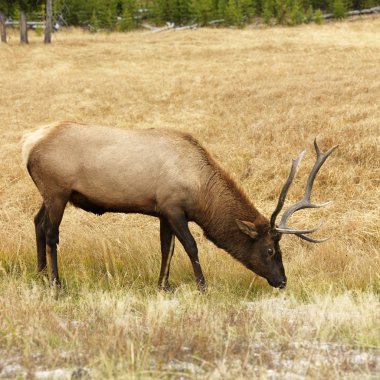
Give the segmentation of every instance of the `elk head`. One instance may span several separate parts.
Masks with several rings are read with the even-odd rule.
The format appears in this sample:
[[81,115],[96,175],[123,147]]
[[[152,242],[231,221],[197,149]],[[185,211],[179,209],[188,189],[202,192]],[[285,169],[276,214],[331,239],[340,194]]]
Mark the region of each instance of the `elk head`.
[[297,211],[307,208],[319,208],[325,206],[331,202],[320,204],[313,204],[310,199],[313,185],[316,175],[323,164],[326,160],[337,147],[337,145],[325,152],[321,152],[315,139],[314,144],[317,157],[314,165],[308,177],[306,188],[303,198],[296,203],[288,207],[283,214],[278,225],[276,223],[276,219],[284,205],[287,193],[293,181],[305,152],[301,152],[297,159],[292,159],[292,164],[289,176],[283,187],[276,208],[271,216],[269,226],[264,227],[260,230],[255,224],[244,221],[237,221],[238,227],[243,232],[251,238],[251,252],[255,252],[245,263],[246,267],[262,277],[266,278],[269,284],[274,287],[284,288],[287,281],[282,261],[282,254],[279,243],[283,234],[293,234],[309,242],[322,243],[330,238],[318,239],[313,238],[308,235],[321,228],[322,223],[315,227],[310,229],[301,230],[286,226],[286,221]]

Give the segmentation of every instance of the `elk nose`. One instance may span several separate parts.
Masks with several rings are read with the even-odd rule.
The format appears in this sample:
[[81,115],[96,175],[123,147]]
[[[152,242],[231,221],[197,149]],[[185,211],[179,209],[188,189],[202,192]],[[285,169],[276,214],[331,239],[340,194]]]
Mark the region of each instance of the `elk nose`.
[[287,280],[283,280],[280,285],[279,288],[281,289],[285,288],[287,282],[285,281]]

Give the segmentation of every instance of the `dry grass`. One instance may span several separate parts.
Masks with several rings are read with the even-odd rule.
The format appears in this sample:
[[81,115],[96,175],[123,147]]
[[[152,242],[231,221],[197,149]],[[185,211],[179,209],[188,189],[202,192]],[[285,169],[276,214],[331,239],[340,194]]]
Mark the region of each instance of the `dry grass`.
[[[375,378],[380,376],[380,106],[380,18],[324,25],[254,30],[202,30],[160,34],[142,33],[91,35],[78,31],[59,32],[52,46],[45,46],[33,35],[29,46],[19,46],[14,35],[9,46],[0,46],[0,113],[1,117],[0,190],[0,377],[69,378],[74,368],[86,368],[93,378],[338,378]],[[200,229],[192,225],[201,253],[201,259],[210,290],[204,297],[197,294],[189,263],[178,243],[171,276],[177,290],[172,294],[158,293],[155,286],[159,268],[158,222],[143,216],[106,215],[100,218],[68,207],[61,228],[60,269],[65,289],[56,295],[35,279],[34,233],[32,219],[42,200],[21,165],[20,140],[25,131],[61,118],[127,128],[168,127],[192,132],[238,180],[264,214],[270,215],[289,167],[290,159],[305,147],[309,150],[288,201],[300,198],[313,159],[312,142],[317,135],[322,148],[340,144],[318,177],[314,191],[314,200],[334,199],[334,204],[324,211],[304,212],[293,220],[299,226],[311,226],[322,216],[327,223],[320,234],[333,236],[329,242],[315,246],[287,236],[283,240],[284,262],[289,281],[286,291],[273,290],[203,238]]]

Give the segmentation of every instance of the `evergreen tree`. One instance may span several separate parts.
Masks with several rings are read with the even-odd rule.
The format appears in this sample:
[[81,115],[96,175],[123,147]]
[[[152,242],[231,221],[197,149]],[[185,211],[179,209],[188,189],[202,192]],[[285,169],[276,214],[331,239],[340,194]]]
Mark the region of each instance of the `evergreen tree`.
[[354,8],[362,9],[365,9],[374,7],[380,5],[380,1],[378,0],[362,0],[364,1],[359,1],[359,5]]
[[345,4],[343,0],[334,0],[333,2],[333,6],[332,11],[335,19],[343,19],[346,15],[346,8]]
[[286,11],[285,4],[285,0],[275,0],[274,6],[275,10],[276,17],[277,23],[282,24],[286,23],[285,22]]
[[108,26],[108,15],[109,1],[105,0],[92,0],[91,10],[92,12],[91,18],[93,14],[94,11],[96,14],[96,16],[98,23],[99,28],[106,29]]
[[304,10],[308,10],[311,5],[312,8],[312,0],[300,0],[300,4],[301,4]]
[[303,23],[304,19],[304,12],[299,0],[294,0],[292,9],[290,21],[291,25],[298,25]]
[[344,6],[345,6],[345,10],[346,12],[353,7],[353,0],[343,0]]
[[250,0],[239,0],[238,7],[239,5],[240,12],[242,16],[242,21],[246,23],[250,22],[252,19],[255,13],[255,6],[254,1]]
[[90,31],[94,33],[99,31],[100,25],[100,23],[96,13],[96,12],[95,8],[92,13],[91,20],[90,18],[90,23],[89,25]]
[[240,9],[236,3],[235,0],[229,0],[227,6],[225,10],[225,24],[230,26],[232,25],[241,26],[243,21],[242,14]]
[[316,9],[320,9],[321,11],[323,10],[328,11],[332,10],[330,9],[331,7],[332,1],[330,0],[313,0],[312,3],[313,8]]
[[117,20],[118,10],[118,6],[120,6],[122,12],[122,3],[119,4],[118,0],[103,0],[105,5],[102,13],[102,17],[100,21],[103,28],[104,28],[111,31],[115,29]]
[[272,0],[262,0],[264,1],[263,6],[263,11],[262,16],[266,24],[269,25],[271,24],[271,20],[274,14],[273,9],[273,5]]
[[156,0],[157,2],[157,9],[159,13],[159,17],[162,21],[163,22],[172,21],[173,10],[172,12],[171,8],[172,2],[171,4],[170,0]]
[[122,12],[121,19],[118,26],[118,30],[125,32],[125,31],[129,31],[133,29],[134,29],[135,25],[133,18],[128,8],[126,6]]
[[312,5],[309,5],[309,6],[305,14],[305,21],[306,23],[310,23],[312,21],[313,15],[313,10]]
[[164,12],[163,11],[162,0],[156,0],[155,2],[154,0],[151,9],[151,11],[152,17],[156,25],[160,25],[164,22],[165,18]]
[[106,12],[104,23],[104,26],[106,29],[111,31],[115,29],[116,21],[116,9],[108,8]]
[[324,20],[322,10],[318,8],[315,13],[314,18],[315,23],[319,25],[323,24]]
[[190,4],[190,13],[193,18],[199,23],[202,25],[206,25],[209,21],[211,21],[213,13],[213,5],[212,0],[192,0]]
[[217,15],[216,19],[225,19],[225,14],[228,3],[228,0],[219,0],[217,6]]
[[190,15],[190,1],[188,0],[178,0],[177,10],[178,12],[178,23],[182,25],[190,21],[191,16]]

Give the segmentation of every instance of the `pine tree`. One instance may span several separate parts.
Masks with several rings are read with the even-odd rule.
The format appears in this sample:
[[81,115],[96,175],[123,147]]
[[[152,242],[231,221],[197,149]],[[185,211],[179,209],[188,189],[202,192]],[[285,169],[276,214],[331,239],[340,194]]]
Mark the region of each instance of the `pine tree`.
[[121,16],[121,20],[119,24],[118,29],[121,31],[129,31],[134,29],[137,25],[134,15],[136,11],[136,4],[134,0],[126,0],[123,4],[123,10]]
[[304,19],[304,14],[302,6],[299,1],[300,0],[294,0],[294,1],[291,14],[291,24],[294,25],[298,25],[303,23]]
[[170,21],[175,23],[176,24],[180,23],[179,22],[178,17],[178,5],[177,0],[167,0],[168,10],[169,16],[167,20],[165,21]]
[[314,18],[315,23],[319,25],[323,24],[324,20],[322,10],[318,8],[315,13]]
[[343,1],[345,8],[346,14],[348,10],[352,8],[353,8],[354,0],[343,0]]
[[262,16],[266,24],[269,25],[271,24],[271,20],[273,16],[273,5],[272,0],[263,0],[264,2],[263,7],[263,11]]
[[111,31],[114,30],[116,22],[116,9],[112,9],[111,7],[107,9],[104,22],[104,26],[107,30]]
[[225,10],[225,24],[231,26],[233,25],[240,26],[242,25],[242,15],[241,11],[235,1],[236,0],[229,0],[227,6]]
[[313,15],[313,10],[312,5],[309,5],[309,6],[305,14],[305,21],[306,23],[310,23],[312,21]]
[[380,5],[380,1],[372,0],[362,0],[364,1],[360,1],[359,8],[362,9],[366,9],[374,7]]
[[92,15],[90,21],[89,27],[91,32],[95,33],[99,31],[100,25],[96,12],[95,8],[92,13]]
[[189,6],[189,12],[191,16],[192,17],[199,23],[202,25],[206,25],[211,20],[213,13],[213,5],[212,0],[192,0]]
[[228,2],[228,0],[218,0],[216,6],[216,12],[215,19],[224,19],[225,15],[225,10],[227,6]]
[[177,4],[178,14],[178,20],[179,24],[183,24],[188,22],[190,19],[190,4],[189,0],[178,0],[178,6]]
[[242,16],[242,22],[247,23],[251,21],[255,13],[255,8],[254,1],[250,0],[239,0],[238,5],[240,12]]
[[99,28],[105,29],[109,29],[109,22],[112,20],[109,20],[109,16],[108,12],[109,8],[112,12],[112,7],[110,3],[112,0],[90,0],[90,4],[92,2],[92,13],[95,9],[97,21],[98,19]]
[[311,5],[312,7],[312,0],[301,0],[301,4],[304,10],[308,10]]
[[125,8],[122,13],[120,22],[118,27],[118,31],[119,30],[123,32],[132,30],[135,26],[133,20],[133,18],[128,9],[129,8]]
[[334,18],[339,19],[343,19],[346,15],[346,7],[343,1],[344,0],[334,0],[333,3],[332,14],[333,12]]
[[163,1],[161,0],[155,0],[157,1],[153,1],[153,3],[151,12],[153,16],[153,19],[156,25],[162,25],[165,19],[163,5]]
[[286,5],[285,0],[276,0],[275,4],[275,8],[276,14],[277,23],[282,24],[284,24],[286,19]]

